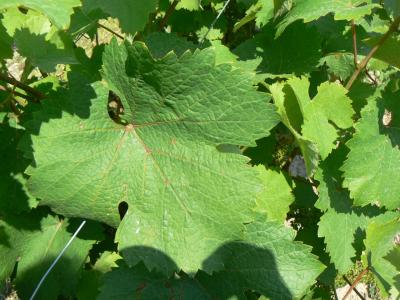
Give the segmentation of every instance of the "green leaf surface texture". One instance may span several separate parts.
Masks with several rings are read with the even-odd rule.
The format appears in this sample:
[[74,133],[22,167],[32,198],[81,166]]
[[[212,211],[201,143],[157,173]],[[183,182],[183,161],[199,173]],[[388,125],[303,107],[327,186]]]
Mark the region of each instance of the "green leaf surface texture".
[[257,203],[256,210],[266,215],[269,220],[276,220],[283,223],[289,210],[290,205],[294,199],[291,187],[284,174],[273,170],[268,170],[261,166],[256,167],[259,171],[259,177],[263,183],[264,187],[263,191],[258,195],[257,199]]
[[366,238],[365,243],[366,251],[364,260],[377,279],[379,283],[384,295],[388,296],[389,292],[392,287],[400,291],[399,278],[399,271],[400,265],[399,260],[393,260],[392,254],[399,250],[399,245],[395,241],[396,236],[398,236],[400,229],[399,215],[396,213],[387,213],[378,217],[369,224],[366,231]]
[[400,191],[400,186],[395,182],[398,182],[400,165],[400,153],[398,147],[399,139],[400,141],[398,122],[399,114],[398,97],[399,93],[387,93],[385,91],[381,97],[371,99],[361,112],[361,118],[355,126],[356,131],[353,137],[347,144],[350,151],[346,160],[342,168],[344,172],[344,186],[349,189],[355,205],[362,206],[370,204],[376,204],[391,209],[398,208],[400,204],[398,195]]
[[157,7],[157,0],[148,0],[144,1],[134,0],[117,0],[113,1],[105,0],[86,0],[85,10],[89,12],[97,9],[101,9],[105,13],[119,20],[121,27],[121,29],[125,32],[133,34],[138,31],[142,30],[146,24],[150,13],[154,12]]
[[[199,272],[193,280],[186,277],[180,278],[174,277],[166,278],[156,272],[152,274],[141,264],[131,268],[123,266],[106,275],[104,285],[101,289],[100,299],[136,299],[143,298],[162,299],[173,297],[185,299],[228,299],[233,296],[237,299],[246,299],[245,290],[251,290],[274,299],[291,299],[299,297],[305,293],[307,287],[324,268],[310,252],[310,247],[297,242],[293,242],[293,231],[274,222],[262,221],[247,225],[243,242],[231,242],[222,246],[203,262],[204,266],[212,262],[215,256],[221,257],[224,262],[224,269],[211,276],[204,272]],[[121,285],[121,289],[115,288]]]
[[352,126],[352,116],[354,112],[351,105],[351,101],[346,95],[346,90],[340,85],[332,83],[324,83],[320,85],[316,96],[311,100],[308,92],[309,88],[309,83],[306,77],[299,78],[295,77],[290,79],[284,84],[275,84],[270,87],[275,103],[282,118],[282,121],[295,136],[302,151],[305,160],[308,176],[314,173],[318,164],[318,155],[324,160],[334,148],[334,142],[339,137],[337,128],[347,128]]
[[359,19],[366,15],[370,14],[372,9],[380,5],[373,3],[369,0],[296,0],[293,7],[278,25],[277,33],[278,37],[286,28],[289,25],[297,20],[302,20],[306,23],[317,19],[330,13],[333,13],[336,20],[346,20]]
[[59,28],[64,29],[68,28],[70,21],[70,17],[73,12],[73,8],[76,7],[81,6],[81,0],[60,0],[56,1],[50,0],[0,0],[0,9],[22,6],[36,10],[49,17],[53,24]]

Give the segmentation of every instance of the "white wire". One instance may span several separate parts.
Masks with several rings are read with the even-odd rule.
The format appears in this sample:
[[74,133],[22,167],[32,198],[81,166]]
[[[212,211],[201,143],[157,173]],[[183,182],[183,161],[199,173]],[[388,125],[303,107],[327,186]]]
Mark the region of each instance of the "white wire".
[[210,26],[208,30],[200,42],[200,46],[203,43],[207,36],[213,28],[216,23],[226,9],[231,0],[227,0],[224,5],[220,12],[219,13]]
[[77,229],[71,238],[68,242],[64,247],[57,257],[51,265],[46,272],[42,277],[31,296],[29,299],[32,300],[34,299],[41,286],[46,278],[57,263],[67,249],[78,234],[83,227],[85,225],[86,221],[83,221]]

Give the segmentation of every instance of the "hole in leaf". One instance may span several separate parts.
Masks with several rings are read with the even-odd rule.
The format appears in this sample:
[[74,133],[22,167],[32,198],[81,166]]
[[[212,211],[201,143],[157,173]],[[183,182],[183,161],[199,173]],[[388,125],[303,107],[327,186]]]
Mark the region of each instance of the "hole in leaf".
[[127,202],[123,201],[119,203],[118,208],[119,213],[120,217],[120,220],[122,220],[125,215],[127,211],[129,206]]
[[109,92],[107,108],[110,118],[115,121],[114,122],[125,125],[126,123],[125,121],[121,119],[121,114],[122,116],[124,112],[124,108],[120,99],[114,92],[110,91]]

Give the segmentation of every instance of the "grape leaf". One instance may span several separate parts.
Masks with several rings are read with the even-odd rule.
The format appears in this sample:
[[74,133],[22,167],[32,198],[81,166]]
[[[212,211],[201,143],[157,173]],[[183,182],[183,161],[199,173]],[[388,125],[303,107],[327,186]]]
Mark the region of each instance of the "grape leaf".
[[398,280],[399,276],[400,265],[398,261],[394,266],[388,258],[391,250],[395,249],[399,250],[399,245],[395,243],[395,238],[400,232],[399,214],[390,212],[375,218],[368,226],[366,232],[366,238],[365,242],[366,252],[363,260],[375,276],[379,284],[380,289],[384,296],[388,296],[389,291],[392,287],[400,291],[400,285]]
[[29,194],[25,187],[26,179],[23,174],[25,169],[29,164],[29,160],[25,159],[22,152],[16,149],[23,132],[22,128],[13,128],[7,124],[9,122],[0,123],[0,139],[2,142],[0,145],[0,153],[2,158],[2,162],[0,170],[0,175],[2,179],[0,182],[0,214],[17,213],[28,210],[32,207],[36,206],[36,200],[32,197]]
[[49,17],[49,18],[53,23],[56,26],[61,29],[67,29],[70,23],[70,17],[73,12],[73,8],[81,5],[81,0],[58,0],[56,3],[52,0],[0,0],[0,9],[9,8],[19,6],[24,6],[38,11]]
[[[9,214],[0,216],[0,264],[2,267],[0,270],[0,282],[2,282],[13,273],[14,265],[18,262],[16,277],[14,281],[19,296],[24,299],[29,298],[39,280],[70,238],[73,232],[77,227],[78,223],[55,217],[48,215],[41,210],[34,210],[29,213],[24,213],[16,216]],[[94,241],[90,239],[81,239],[77,238],[72,244],[46,279],[46,288],[42,288],[36,296],[40,299],[56,299],[61,294],[66,296],[74,294],[79,277],[81,267],[85,260],[89,250]]]
[[355,125],[356,131],[353,137],[347,144],[350,150],[348,157],[342,168],[345,177],[343,185],[349,189],[355,205],[364,206],[370,204],[377,204],[392,209],[398,208],[400,204],[399,200],[400,186],[396,183],[400,180],[399,176],[400,166],[400,154],[398,146],[400,140],[399,129],[399,111],[398,100],[399,92],[395,93],[385,92],[381,98],[370,99],[369,103],[365,106],[361,112],[361,120]]
[[155,11],[157,7],[157,0],[136,1],[126,0],[118,0],[114,1],[104,0],[85,0],[84,9],[86,14],[97,9],[101,9],[105,13],[111,16],[119,19],[121,28],[124,32],[133,34],[139,31],[143,30],[148,20],[149,14]]
[[[201,261],[222,242],[238,237],[242,230],[242,223],[249,220],[248,213],[254,205],[255,196],[259,189],[259,184],[251,167],[246,165],[247,158],[236,154],[219,152],[214,146],[221,144],[255,145],[254,140],[265,135],[279,120],[267,94],[258,92],[252,87],[252,76],[226,65],[215,66],[213,49],[185,53],[179,59],[172,53],[156,61],[142,43],[127,44],[120,46],[114,41],[105,51],[103,58],[103,73],[108,85],[119,97],[124,106],[123,125],[115,122],[110,118],[107,111],[108,91],[99,83],[84,86],[85,78],[78,78],[73,90],[59,92],[59,98],[47,102],[48,109],[36,116],[37,127],[40,127],[40,135],[32,138],[36,167],[27,171],[31,176],[28,183],[30,191],[57,212],[70,216],[83,216],[117,226],[119,222],[118,203],[126,201],[130,208],[118,230],[117,239],[121,250],[138,244],[160,249],[170,256],[185,270],[197,270]],[[125,257],[131,266],[143,257],[147,266],[151,269],[156,266],[166,273],[173,271],[147,253],[144,258],[140,253],[134,257]],[[65,110],[75,108],[74,114],[62,113],[62,119],[53,119],[40,125],[40,120],[49,118],[48,114],[58,106]],[[88,99],[90,108],[80,99]]]
[[256,201],[257,202],[256,211],[260,212],[266,215],[269,220],[276,220],[283,224],[286,218],[287,212],[288,214],[290,204],[293,202],[294,198],[292,192],[291,187],[288,182],[283,173],[280,173],[276,171],[267,169],[263,166],[256,167],[259,172],[259,176],[264,186],[263,192],[259,194]]
[[[392,35],[380,46],[374,54],[374,58],[378,59],[390,64],[395,67],[400,68],[400,59],[397,54],[400,50],[400,35]],[[373,37],[375,38],[370,38],[363,41],[365,43],[370,47],[374,47],[379,41],[379,37]]]
[[[38,67],[45,72],[54,72],[57,64],[77,64],[78,62],[75,57],[72,42],[64,35],[60,33],[54,32],[47,35],[43,34],[39,35],[33,34],[29,30],[24,28],[24,29],[16,31],[14,36],[16,45],[21,55],[29,57],[33,65]],[[36,45],[33,48],[32,45]]]
[[[180,0],[177,5],[176,8],[177,9],[197,10],[201,8],[200,7],[201,0]],[[174,2],[172,1],[170,0],[170,2]]]
[[313,21],[330,13],[334,13],[335,20],[357,20],[371,13],[372,9],[380,6],[377,4],[371,4],[371,0],[334,0],[336,1],[328,0],[301,0],[303,1],[296,0],[294,6],[278,25],[276,35],[279,36],[286,28],[289,25],[297,20],[303,20],[305,23]]
[[253,290],[271,299],[294,299],[299,298],[306,292],[308,287],[314,282],[316,277],[323,271],[324,267],[310,251],[311,247],[294,241],[294,231],[274,222],[264,221],[248,224],[246,234],[243,242],[231,242],[222,247],[212,255],[223,256],[225,269],[210,276],[202,271],[195,278],[204,285],[214,299],[230,299],[234,294],[240,299],[246,299],[244,291]]
[[396,17],[400,16],[400,5],[399,1],[395,0],[384,0],[384,5],[385,9],[389,12],[390,15],[395,18]]
[[12,39],[7,32],[7,31],[3,23],[4,21],[4,17],[1,13],[0,16],[0,60],[5,59],[3,58],[8,58],[12,57],[13,53],[12,48]]
[[317,95],[311,100],[308,92],[309,88],[309,81],[304,77],[300,78],[291,78],[284,84],[279,83],[272,85],[270,89],[284,123],[291,131],[297,140],[303,154],[305,160],[307,172],[309,176],[314,173],[318,164],[318,153],[323,160],[327,157],[334,147],[334,142],[339,136],[336,127],[345,129],[352,126],[352,116],[354,112],[352,108],[350,99],[346,96],[347,90],[339,84],[324,82],[319,86]]
[[122,258],[116,253],[114,252],[104,252],[96,262],[92,269],[82,271],[82,275],[79,281],[77,292],[77,299],[87,300],[96,300],[99,294],[99,289],[103,284],[104,278],[104,274],[111,271],[112,268],[118,267],[116,261]]
[[[287,77],[291,74],[300,75],[315,70],[321,55],[321,38],[316,28],[304,25],[304,24],[297,22],[278,38],[274,37],[275,32],[266,26],[261,33],[257,34],[252,38],[244,42],[234,49],[233,52],[240,57],[241,60],[246,60],[258,58],[262,58],[262,63],[258,66],[257,71],[268,74],[271,78],[277,76],[282,77]],[[297,43],[300,39],[303,43]]]

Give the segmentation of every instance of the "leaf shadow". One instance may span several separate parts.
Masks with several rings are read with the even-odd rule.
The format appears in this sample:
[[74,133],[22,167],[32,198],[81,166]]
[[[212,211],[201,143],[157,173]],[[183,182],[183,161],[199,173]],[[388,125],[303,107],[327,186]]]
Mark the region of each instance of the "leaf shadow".
[[2,161],[0,171],[1,182],[0,185],[0,220],[4,221],[20,228],[28,228],[24,223],[19,224],[14,222],[14,216],[20,213],[29,211],[35,204],[35,199],[29,195],[24,186],[26,179],[24,172],[30,161],[23,157],[23,153],[17,149],[19,141],[24,132],[22,129],[11,127],[8,122],[0,123],[0,137],[2,141],[0,145],[0,152],[2,155]]
[[[120,268],[114,269],[104,277],[104,282],[100,299],[112,298],[112,294],[124,292],[124,296],[133,298],[134,296],[148,299],[149,295],[164,295],[156,299],[229,299],[233,298],[246,299],[246,294],[252,293],[258,296],[262,295],[272,299],[294,299],[278,269],[274,255],[270,250],[239,241],[233,241],[225,244],[214,251],[203,263],[202,269],[206,270],[222,261],[221,269],[211,274],[201,271],[194,274],[187,274],[182,271],[175,273],[169,277],[154,270],[148,270],[142,262],[129,268],[124,262],[120,262]],[[151,257],[167,270],[178,270],[177,264],[166,254],[154,248],[143,246],[136,246],[123,249],[123,257]],[[117,283],[120,287],[118,291],[114,290]]]

